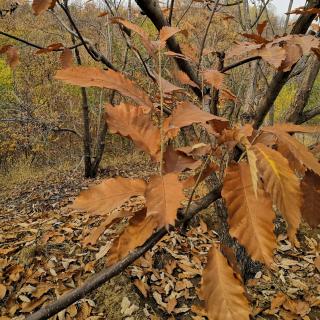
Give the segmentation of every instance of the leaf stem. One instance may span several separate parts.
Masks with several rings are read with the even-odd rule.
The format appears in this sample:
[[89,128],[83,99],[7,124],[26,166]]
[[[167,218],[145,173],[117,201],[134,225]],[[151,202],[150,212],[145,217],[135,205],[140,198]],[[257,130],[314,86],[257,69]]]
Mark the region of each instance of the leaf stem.
[[163,164],[164,146],[163,117],[164,116],[163,111],[163,99],[162,80],[162,70],[161,51],[161,43],[159,42],[158,54],[159,66],[159,82],[160,102],[160,167],[159,169],[161,177],[163,174]]

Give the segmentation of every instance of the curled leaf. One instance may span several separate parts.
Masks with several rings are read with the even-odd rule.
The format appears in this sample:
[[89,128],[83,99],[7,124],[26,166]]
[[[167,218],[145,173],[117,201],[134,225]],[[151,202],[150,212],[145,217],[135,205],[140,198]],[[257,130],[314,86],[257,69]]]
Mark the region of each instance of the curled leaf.
[[58,70],[55,76],[56,79],[61,80],[67,83],[84,87],[96,87],[112,89],[119,91],[123,95],[131,98],[140,105],[146,106],[153,109],[153,105],[147,94],[133,82],[127,78],[121,73],[113,70],[112,69],[104,70],[94,67],[85,67],[79,66],[77,67],[73,67],[61,70]]
[[123,103],[114,107],[108,104],[105,106],[106,114],[106,120],[109,130],[113,133],[118,133],[123,136],[131,138],[137,147],[148,153],[155,159],[159,159],[160,154],[160,131],[157,127],[153,125],[149,113],[146,113],[145,108],[141,107],[137,107]]

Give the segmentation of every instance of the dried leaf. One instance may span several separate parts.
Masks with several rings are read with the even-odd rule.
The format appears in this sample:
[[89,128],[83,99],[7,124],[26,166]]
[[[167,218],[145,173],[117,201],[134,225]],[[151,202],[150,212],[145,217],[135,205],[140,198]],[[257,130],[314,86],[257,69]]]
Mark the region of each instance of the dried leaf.
[[157,49],[154,43],[153,44],[149,38],[149,36],[144,29],[137,25],[132,23],[129,21],[120,17],[116,17],[111,19],[112,22],[120,24],[129,29],[137,33],[141,38],[141,40],[144,46],[150,55],[152,55],[155,53]]
[[32,301],[29,303],[23,303],[22,306],[21,311],[23,312],[27,312],[27,313],[31,312],[35,309],[41,305],[47,300],[48,300],[48,296],[43,296],[39,299],[34,301]]
[[318,125],[309,125],[311,126],[298,125],[291,123],[283,123],[281,124],[276,124],[272,126],[267,126],[262,128],[263,131],[267,132],[276,133],[280,131],[286,132],[289,133],[294,133],[298,132],[303,133],[320,133],[320,126]]
[[286,300],[287,300],[287,296],[284,293],[280,292],[275,295],[277,296],[274,296],[271,302],[271,308],[272,310],[277,308],[281,307]]
[[71,67],[73,63],[73,59],[72,50],[71,50],[67,48],[63,50],[60,56],[60,60],[62,68],[65,69]]
[[222,86],[224,79],[224,74],[220,72],[217,70],[207,70],[203,72],[204,81],[206,82],[218,90],[222,88]]
[[253,53],[259,55],[264,60],[274,67],[274,68],[279,69],[282,64],[283,61],[287,58],[287,54],[285,49],[282,48],[277,46],[273,46],[269,44],[267,46],[260,49]]
[[272,203],[268,194],[262,189],[258,187],[257,192],[258,197],[255,196],[251,178],[249,164],[242,162],[239,164],[233,164],[227,168],[226,174],[222,190],[222,195],[227,204],[228,212],[228,221],[230,228],[230,234],[238,240],[246,249],[253,259],[258,260],[269,266],[273,261],[273,251],[276,247],[276,239],[273,233],[273,221],[275,218],[275,214],[272,209]]
[[262,144],[258,143],[253,146],[252,149],[255,153],[257,157],[257,165],[259,173],[264,182],[265,189],[270,195],[274,203],[282,213],[288,224],[288,235],[292,243],[296,243],[296,233],[301,220],[301,214],[300,210],[301,204],[301,194],[299,180],[294,174],[290,168],[287,160],[278,152],[269,148]]
[[137,147],[150,154],[154,159],[158,159],[160,155],[160,131],[157,127],[153,125],[150,118],[150,114],[146,114],[144,107],[137,107],[123,103],[115,107],[107,104],[105,107],[106,113],[106,119],[109,130],[113,133],[118,133],[123,136],[131,138]]
[[35,52],[35,54],[41,54],[48,53],[53,51],[64,47],[65,46],[61,43],[53,43],[49,45],[45,48],[40,49]]
[[137,247],[142,245],[152,234],[158,225],[157,218],[153,216],[146,216],[145,210],[135,214],[130,220],[129,224],[120,235],[113,243],[111,248],[108,253],[107,260],[108,265],[112,265],[124,257]]
[[201,171],[197,174],[195,176],[191,176],[185,180],[182,181],[183,185],[183,188],[190,188],[194,186],[198,180],[198,179],[200,175],[199,183],[203,181],[205,179],[215,171],[217,171],[219,168],[216,164],[212,162],[204,169],[206,170]]
[[0,283],[0,301],[5,297],[7,289],[6,290],[6,286]]
[[161,28],[159,35],[160,41],[162,45],[166,45],[165,44],[166,41],[177,33],[181,31],[182,30],[176,27],[171,27],[165,26]]
[[266,21],[265,19],[264,21],[258,24],[257,27],[257,31],[259,35],[261,35],[265,29],[268,23],[267,19]]
[[112,89],[119,91],[123,95],[131,98],[140,105],[146,106],[153,109],[153,105],[147,94],[133,82],[124,76],[123,74],[113,70],[112,69],[104,70],[94,67],[88,67],[78,66],[57,71],[55,78],[63,81],[70,84],[77,85],[83,87],[96,87]]
[[215,116],[209,113],[202,110],[188,101],[185,101],[178,104],[177,108],[173,111],[171,116],[165,120],[164,125],[165,133],[167,134],[174,130],[174,131],[180,128],[191,125],[193,123],[204,123],[210,121],[214,123],[218,123],[218,125],[225,125],[229,120],[219,117]]
[[36,290],[32,292],[32,295],[37,298],[39,298],[41,297],[51,289],[54,287],[50,284],[46,283],[41,283],[37,285]]
[[164,154],[164,170],[166,173],[173,172],[181,172],[187,169],[195,169],[201,165],[201,160],[194,160],[193,158],[186,155],[182,152],[178,150],[174,150],[172,146],[170,146],[172,145],[168,146],[165,153]]
[[49,9],[51,9],[55,6],[56,0],[33,0],[32,7],[33,10],[35,15],[38,15]]
[[201,156],[208,155],[212,150],[211,146],[207,144],[202,143],[198,143],[191,146],[181,147],[176,150],[178,150],[189,156],[199,157]]
[[170,314],[172,313],[175,308],[177,304],[177,302],[176,298],[173,297],[169,299],[166,307],[166,311]]
[[99,214],[103,215],[108,213],[117,208],[119,208],[128,200],[133,196],[144,195],[146,187],[145,181],[140,179],[130,179],[119,177],[116,178],[106,179],[99,184],[88,189],[89,190],[84,191],[77,197],[72,206],[73,208],[80,209],[84,210],[90,213]]
[[20,62],[19,57],[19,53],[17,48],[10,45],[5,45],[0,47],[0,54],[4,54],[6,55],[6,59],[8,64],[11,68],[15,68],[19,63]]
[[111,243],[109,242],[103,246],[101,246],[99,252],[96,253],[95,258],[97,260],[101,259],[103,257],[107,254],[111,247]]
[[320,273],[320,256],[316,257],[316,258],[314,262],[314,264],[319,273]]
[[275,132],[275,134],[280,142],[284,144],[295,158],[302,164],[317,174],[320,175],[320,164],[318,161],[308,149],[308,148],[301,143],[296,139],[288,134],[287,133],[278,131],[279,132]]
[[258,193],[257,192],[258,188],[259,180],[257,165],[257,159],[255,153],[251,150],[253,149],[247,149],[247,154],[248,162],[250,170],[250,174],[252,185],[253,190],[256,197],[258,197]]
[[305,221],[312,227],[317,227],[320,223],[320,177],[312,172],[311,171],[307,171],[301,183],[301,187],[303,194],[303,204],[301,210],[302,216]]
[[191,80],[187,74],[180,70],[175,70],[173,73],[174,77],[182,84],[187,85],[189,85],[193,87],[199,88],[199,87],[195,82]]
[[178,180],[178,175],[174,173],[169,173],[162,176],[152,176],[148,185],[145,195],[146,199],[147,212],[147,216],[153,216],[158,222],[158,227],[166,226],[175,224],[175,220],[177,215],[177,211],[185,197],[183,193],[183,187],[182,183]]
[[228,264],[226,259],[220,251],[213,245],[208,254],[208,260],[207,265],[203,272],[202,283],[200,294],[201,299],[205,300],[205,302],[209,320],[230,320],[249,319],[250,309],[247,301],[244,295],[244,290],[239,280],[234,277],[232,268]]
[[133,283],[134,283],[134,284],[139,290],[145,298],[148,296],[149,287],[148,284],[138,279],[135,279]]
[[122,210],[118,211],[115,211],[109,214],[105,220],[97,227],[91,230],[89,234],[82,241],[83,245],[87,247],[88,244],[95,245],[100,237],[107,228],[114,223],[119,221],[123,218],[125,217],[129,217],[134,214],[133,213],[129,211]]

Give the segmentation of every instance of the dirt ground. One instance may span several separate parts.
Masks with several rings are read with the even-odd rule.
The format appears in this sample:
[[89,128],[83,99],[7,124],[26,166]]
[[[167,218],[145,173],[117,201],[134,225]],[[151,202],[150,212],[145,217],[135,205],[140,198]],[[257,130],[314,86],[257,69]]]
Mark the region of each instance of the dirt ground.
[[[80,285],[94,273],[105,267],[107,253],[111,242],[122,229],[126,222],[120,223],[107,230],[94,245],[85,239],[92,228],[99,225],[100,217],[90,217],[83,213],[72,211],[68,206],[81,189],[94,181],[85,180],[78,174],[65,172],[49,174],[36,181],[26,181],[22,184],[9,187],[1,191],[0,204],[0,320],[11,319],[24,319],[27,315],[60,296],[65,292]],[[201,214],[194,227],[184,234],[178,232],[169,234],[149,252],[126,271],[113,279],[85,298],[56,315],[53,319],[108,319],[112,320],[125,319],[204,319],[205,314],[198,298],[198,291],[201,279],[202,270],[206,262],[206,254],[213,242],[219,242],[219,235],[204,222],[214,213],[212,205]],[[299,249],[292,247],[285,234],[278,235],[278,249],[275,255],[275,263],[272,270],[263,269],[246,283],[247,297],[251,303],[253,319],[320,319],[320,285],[319,230],[312,230],[304,224],[298,234],[302,245]],[[103,171],[100,179],[117,175],[137,177],[137,172],[143,172],[142,176],[147,176],[152,170],[145,167],[135,167],[130,163],[130,170],[114,165]]]

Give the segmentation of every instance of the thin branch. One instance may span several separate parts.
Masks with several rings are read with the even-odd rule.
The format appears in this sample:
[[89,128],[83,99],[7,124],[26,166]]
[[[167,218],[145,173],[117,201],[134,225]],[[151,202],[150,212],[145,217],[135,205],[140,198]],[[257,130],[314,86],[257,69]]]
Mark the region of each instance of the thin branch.
[[51,129],[52,131],[56,133],[63,132],[67,132],[72,133],[79,137],[80,138],[82,138],[81,134],[80,134],[76,131],[72,129],[66,128],[55,127]]
[[[287,30],[289,23],[290,18],[290,14],[287,14],[285,22],[284,27],[283,33],[285,34]],[[290,0],[289,3],[287,12],[291,12],[293,5],[293,0]]]
[[204,35],[204,36],[201,43],[199,55],[199,59],[197,69],[199,73],[199,71],[202,59],[203,52],[210,27],[211,23],[212,23],[213,17],[217,10],[220,0],[219,0],[215,2],[215,5],[212,11],[208,22],[206,28]]
[[[26,320],[46,320],[85,296],[92,291],[104,284],[104,283],[122,272],[136,260],[148,251],[168,233],[167,228],[162,228],[150,236],[148,240],[141,246],[135,249],[135,250],[120,261],[112,266],[101,271],[84,282],[82,286],[70,291],[59,298],[55,301],[45,306],[38,311],[26,318]],[[217,200],[221,197],[221,185],[213,190],[201,199],[193,204],[190,208],[188,215],[177,223],[177,227],[179,227],[187,220],[188,220]]]
[[240,61],[236,62],[225,67],[221,69],[221,72],[224,73],[230,70],[247,63],[252,61],[261,59],[261,57],[259,56],[252,56],[254,57],[250,57]]
[[[44,49],[46,48],[28,41],[15,36],[2,31],[0,31],[0,35],[2,35],[20,42],[32,47],[39,49]],[[74,49],[83,45],[82,43],[78,44],[77,44],[67,48],[71,50]],[[54,49],[51,51],[62,51],[66,48],[60,48],[58,49]]]
[[174,4],[174,0],[171,0],[170,9],[168,18],[168,22],[171,27],[173,14]]
[[51,11],[55,16],[59,22],[67,31],[75,36],[81,40],[86,49],[89,54],[94,60],[102,63],[109,68],[113,70],[117,71],[117,69],[102,53],[97,50],[89,40],[82,36],[82,35],[76,25],[70,13],[68,8],[64,7],[63,5],[59,3],[61,7],[66,14],[72,26],[76,31],[77,32],[75,32],[66,26],[57,15],[54,11]]
[[184,17],[187,13],[191,7],[193,3],[193,0],[191,0],[189,4],[184,12],[177,22],[176,25],[177,28],[178,26]]
[[[242,3],[244,1],[242,0],[239,1],[231,3],[224,4],[220,4],[220,6],[224,7],[228,7],[238,5]],[[217,1],[211,1],[211,3],[215,3]]]
[[306,111],[301,114],[303,115],[301,115],[296,123],[297,124],[301,124],[312,119],[320,114],[320,105],[312,109]]
[[81,41],[89,54],[94,60],[97,60],[98,58],[89,48],[86,41],[84,39],[73,19],[71,15],[68,7],[63,5],[58,1],[57,1],[60,6],[65,13],[68,18],[71,25],[75,31],[78,37]]
[[264,2],[263,0],[263,6],[260,11],[254,22],[251,24],[250,28],[253,28],[259,20],[261,17],[263,13],[270,1],[271,0],[267,0],[267,2]]

